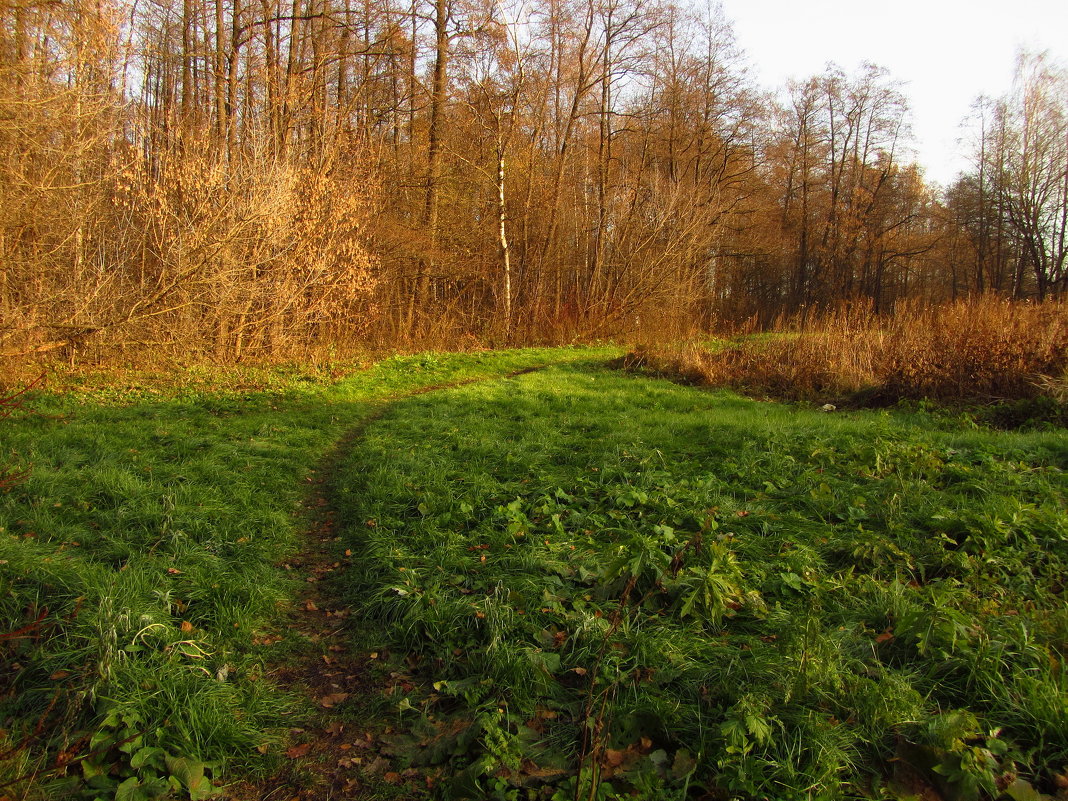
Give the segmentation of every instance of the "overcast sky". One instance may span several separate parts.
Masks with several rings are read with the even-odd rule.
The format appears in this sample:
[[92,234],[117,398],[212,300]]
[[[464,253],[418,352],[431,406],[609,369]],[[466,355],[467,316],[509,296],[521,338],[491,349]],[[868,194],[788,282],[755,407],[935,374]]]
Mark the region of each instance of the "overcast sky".
[[746,52],[759,81],[768,89],[783,86],[789,78],[803,78],[821,72],[829,60],[852,72],[866,60],[887,68],[894,79],[901,81],[910,104],[918,161],[924,166],[928,179],[946,184],[968,165],[960,154],[960,124],[978,95],[998,96],[1009,89],[1018,49],[1047,50],[1060,63],[1068,62],[1068,0],[891,0],[879,3],[868,0],[721,0],[725,16],[732,21],[738,45]]

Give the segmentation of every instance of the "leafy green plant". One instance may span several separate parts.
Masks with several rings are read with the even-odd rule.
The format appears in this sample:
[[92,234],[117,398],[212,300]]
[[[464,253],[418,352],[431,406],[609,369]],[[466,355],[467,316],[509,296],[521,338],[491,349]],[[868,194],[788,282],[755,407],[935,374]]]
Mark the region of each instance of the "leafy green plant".
[[88,743],[89,753],[77,759],[84,785],[79,783],[69,788],[81,796],[99,801],[145,801],[166,796],[190,799],[194,801],[216,797],[220,793],[208,776],[217,766],[197,760],[168,753],[164,748],[145,744],[150,740],[157,740],[166,734],[159,726],[153,731],[146,731],[146,721],[135,711],[122,711],[114,706],[107,713]]
[[[1020,757],[1012,744],[1001,738],[999,729],[984,732],[974,714],[966,710],[952,710],[934,716],[922,726],[917,727],[913,737],[918,744],[905,743],[900,748],[902,757],[924,772],[939,788],[944,796],[952,801],[974,801],[986,797],[996,797],[1016,779],[1014,759]],[[1022,784],[1015,787],[1019,791],[1023,789]]]

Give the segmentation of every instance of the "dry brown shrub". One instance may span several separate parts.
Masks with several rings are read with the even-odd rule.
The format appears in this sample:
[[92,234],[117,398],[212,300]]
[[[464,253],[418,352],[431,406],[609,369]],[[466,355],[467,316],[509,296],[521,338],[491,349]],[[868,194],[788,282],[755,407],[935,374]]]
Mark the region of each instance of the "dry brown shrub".
[[372,294],[377,280],[377,262],[371,254],[366,231],[378,191],[365,148],[356,141],[309,165],[246,152],[225,163],[210,148],[192,148],[152,159],[132,148],[94,188],[100,210],[82,232],[95,259],[92,263],[59,253],[48,271],[37,261],[23,261],[16,294],[0,295],[0,357],[12,364],[29,358],[62,355],[71,363],[148,361],[159,365],[172,358],[223,363],[284,360],[355,350],[375,311]]
[[619,359],[612,362],[612,366],[629,371],[649,372],[684,382],[698,385],[710,383],[708,368],[710,361],[709,354],[695,342],[660,345],[640,345]]
[[1041,394],[1048,381],[1062,378],[1068,365],[1068,303],[1029,304],[989,297],[930,310],[908,310],[906,314],[892,318],[880,367],[880,382],[888,395],[897,397],[964,398],[982,399],[1031,397]]
[[710,385],[730,386],[792,399],[828,399],[861,395],[871,401],[911,398],[990,400],[1055,395],[1065,384],[1068,367],[1068,303],[1029,304],[989,296],[935,307],[903,306],[893,315],[874,315],[864,303],[843,307],[811,322],[785,321],[774,334],[749,338],[716,353],[695,350],[692,346],[641,349],[628,356],[629,365]]

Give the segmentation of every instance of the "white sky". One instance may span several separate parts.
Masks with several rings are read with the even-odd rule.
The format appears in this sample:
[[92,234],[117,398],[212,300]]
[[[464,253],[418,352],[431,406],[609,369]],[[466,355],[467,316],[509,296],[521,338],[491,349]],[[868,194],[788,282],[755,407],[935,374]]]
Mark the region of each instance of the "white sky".
[[879,3],[868,0],[720,0],[725,16],[732,22],[737,42],[747,54],[758,81],[767,88],[780,88],[791,78],[802,79],[821,72],[830,60],[852,73],[866,60],[888,69],[891,78],[899,80],[910,105],[917,157],[929,180],[946,185],[968,164],[961,155],[961,125],[977,95],[999,96],[1010,88],[1017,51],[1022,47],[1037,51],[1046,50],[1060,63],[1068,62],[1068,0],[885,0]]

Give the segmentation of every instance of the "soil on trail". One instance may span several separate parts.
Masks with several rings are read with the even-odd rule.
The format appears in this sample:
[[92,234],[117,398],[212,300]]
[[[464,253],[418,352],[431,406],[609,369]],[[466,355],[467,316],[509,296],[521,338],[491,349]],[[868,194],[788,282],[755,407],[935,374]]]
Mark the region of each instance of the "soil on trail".
[[[238,801],[316,801],[366,798],[372,793],[408,799],[426,797],[436,783],[437,771],[401,770],[390,754],[391,728],[359,717],[368,700],[411,689],[409,673],[383,668],[385,654],[358,649],[350,621],[351,610],[342,602],[338,579],[357,554],[343,547],[330,491],[337,468],[368,426],[380,418],[391,404],[404,398],[486,381],[514,377],[545,368],[531,367],[501,376],[469,379],[429,386],[383,399],[380,406],[351,429],[308,476],[307,521],[302,550],[279,566],[303,578],[287,620],[288,636],[299,644],[282,655],[267,658],[269,680],[282,689],[306,699],[306,706],[296,715],[282,754],[282,768],[269,778],[257,782],[245,781],[227,786],[224,797]],[[260,638],[255,644],[270,648],[287,640],[279,634]]]
[[[371,663],[379,655],[355,650],[348,627],[349,610],[341,604],[331,586],[331,578],[352,559],[352,551],[340,549],[335,518],[328,496],[330,469],[342,452],[339,448],[333,460],[313,471],[308,507],[313,522],[306,534],[304,550],[281,565],[285,570],[298,571],[303,577],[303,590],[295,601],[288,620],[289,636],[297,638],[297,649],[270,665],[269,679],[276,685],[308,701],[295,721],[283,750],[283,767],[275,776],[255,784],[246,782],[229,788],[227,794],[232,799],[276,799],[286,801],[297,799],[352,799],[366,796],[369,789],[385,783],[397,785],[410,782],[412,775],[403,776],[395,770],[389,757],[381,752],[377,732],[357,724],[352,709],[364,698],[390,692],[391,681],[374,676]],[[280,636],[262,642],[269,646],[284,639]],[[412,785],[405,797],[412,797],[419,788]],[[350,445],[356,436],[349,436],[344,443]]]

